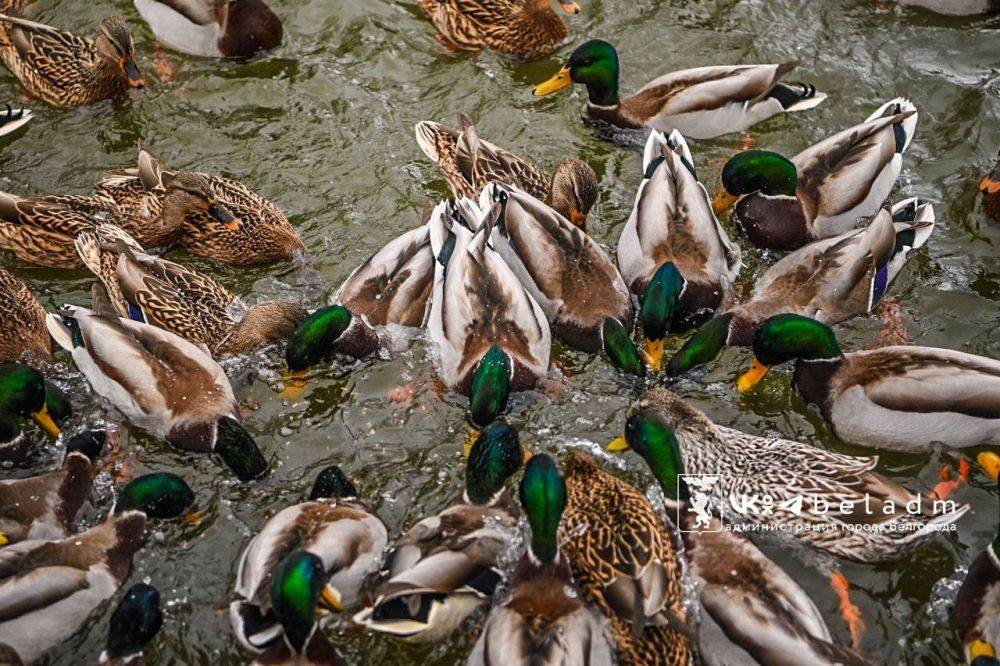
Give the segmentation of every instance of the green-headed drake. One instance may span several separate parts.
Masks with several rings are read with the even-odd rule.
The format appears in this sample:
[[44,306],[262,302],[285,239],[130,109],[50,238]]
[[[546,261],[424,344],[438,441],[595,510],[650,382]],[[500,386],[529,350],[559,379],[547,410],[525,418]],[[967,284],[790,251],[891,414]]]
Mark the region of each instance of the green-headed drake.
[[929,202],[913,198],[894,204],[891,214],[883,208],[866,228],[849,231],[841,235],[816,241],[788,254],[768,268],[757,281],[749,298],[703,325],[670,360],[667,371],[676,377],[714,359],[725,346],[750,346],[757,328],[770,317],[780,313],[799,314],[832,325],[872,311],[905,265],[911,254],[924,245],[934,230],[935,216],[933,207]]
[[714,211],[720,215],[734,206],[732,220],[742,227],[751,243],[758,247],[784,251],[796,249],[812,241],[842,234],[854,228],[859,218],[874,215],[885,202],[902,169],[902,156],[914,138],[917,122],[917,108],[906,98],[896,98],[880,106],[866,121],[835,134],[788,159],[776,153],[762,150],[749,150],[733,156],[723,168],[721,188],[713,200]]
[[567,501],[566,485],[555,462],[546,454],[533,456],[527,464],[519,488],[519,499],[530,529],[527,552],[520,558],[512,575],[506,600],[493,609],[468,660],[469,665],[504,664],[611,664],[613,651],[600,613],[589,607],[575,583],[567,559],[560,554],[558,532]]
[[52,437],[59,437],[61,431],[55,421],[68,417],[72,412],[68,399],[60,389],[46,380],[40,373],[29,366],[17,363],[0,364],[0,460],[21,460],[31,447],[31,438],[24,430],[27,420],[33,420]]
[[160,593],[156,588],[144,583],[137,583],[128,589],[110,617],[107,642],[98,662],[99,666],[114,666],[139,665],[144,663],[142,657],[143,650],[157,635],[163,625],[163,615],[160,605]]
[[505,484],[520,468],[529,455],[522,449],[516,430],[503,423],[496,423],[484,429],[473,444],[465,468],[465,489],[462,497],[438,514],[421,520],[397,541],[386,563],[390,578],[377,589],[374,605],[356,614],[354,622],[410,642],[437,642],[445,639],[475,610],[489,601],[502,578],[501,560],[514,539],[520,512]]
[[304,551],[318,557],[323,564],[323,595],[330,607],[338,611],[356,608],[362,587],[369,576],[378,571],[388,539],[385,525],[358,496],[358,491],[338,466],[329,466],[317,475],[307,500],[283,509],[269,520],[245,548],[239,560],[233,600],[229,608],[230,623],[240,643],[249,650],[262,652],[282,637],[282,623],[272,604],[270,593],[276,565],[293,551]]
[[685,331],[706,321],[718,308],[731,299],[733,284],[741,268],[740,250],[730,239],[715,217],[706,191],[697,179],[691,153],[684,138],[675,130],[668,135],[653,129],[646,143],[643,162],[644,177],[639,186],[630,218],[623,229],[618,244],[618,263],[629,289],[639,297],[640,317],[649,361],[654,369],[660,369],[665,335]]
[[615,47],[605,41],[596,39],[585,42],[576,48],[565,65],[551,78],[533,89],[536,96],[550,95],[575,83],[586,86],[588,93],[587,113],[591,118],[627,129],[652,128],[668,133],[676,129],[687,138],[706,139],[733,132],[740,132],[779,113],[804,110],[817,106],[827,97],[810,85],[781,83],[780,79],[793,70],[798,64],[713,66],[681,70],[657,78],[624,100],[619,97],[619,58]]
[[804,400],[819,407],[835,434],[844,441],[901,451],[922,452],[940,444],[957,448],[1000,443],[1000,361],[952,350],[917,346],[893,346],[870,350],[843,353],[832,330],[820,321],[794,314],[779,314],[765,321],[753,335],[754,360],[749,370],[738,379],[740,392],[752,391],[773,366],[795,361],[792,383]]

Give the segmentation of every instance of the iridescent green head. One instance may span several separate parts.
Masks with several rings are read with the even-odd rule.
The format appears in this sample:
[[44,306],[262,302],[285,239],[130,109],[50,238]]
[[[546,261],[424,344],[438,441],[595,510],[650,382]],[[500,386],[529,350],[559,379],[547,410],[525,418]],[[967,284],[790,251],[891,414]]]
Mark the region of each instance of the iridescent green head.
[[586,85],[590,103],[602,106],[613,106],[619,104],[619,61],[617,52],[614,46],[604,40],[589,40],[576,48],[565,65],[552,77],[534,89],[535,96],[544,96],[558,91],[574,83]]
[[185,514],[195,501],[194,493],[185,481],[175,474],[163,472],[144,475],[129,482],[120,492],[115,507],[115,513],[120,514],[130,510],[140,510],[150,517],[162,519],[175,518]]
[[332,305],[317,310],[303,320],[287,343],[286,352],[286,361],[290,370],[295,371],[304,370],[332,356],[336,343],[350,326],[353,319],[352,313],[341,305]]
[[519,497],[531,528],[531,550],[535,558],[542,562],[551,562],[558,556],[557,534],[561,518],[567,502],[566,486],[555,462],[547,454],[540,454],[531,458],[527,464],[519,487]]
[[725,164],[722,174],[722,185],[731,196],[739,196],[758,192],[771,196],[795,196],[799,176],[796,167],[790,160],[774,152],[758,150],[748,150],[735,155]]
[[643,326],[643,331],[647,340],[660,341],[664,339],[669,331],[677,304],[684,288],[685,280],[675,265],[671,262],[665,262],[656,271],[643,293],[640,315]]
[[326,584],[326,574],[322,560],[314,554],[299,550],[292,553],[283,559],[274,571],[271,588],[271,599],[273,612],[284,629],[285,637],[290,647],[299,654],[303,654],[315,628],[315,614]]
[[317,475],[309,497],[310,501],[325,498],[335,499],[339,498],[358,497],[358,492],[355,486],[346,476],[339,466],[333,465],[324,469]]
[[160,606],[160,593],[148,584],[139,583],[131,587],[126,593],[112,614],[109,627],[109,632],[105,650],[109,659],[126,661],[128,657],[139,655],[145,646],[154,639],[163,624],[163,616]]
[[474,373],[470,387],[469,400],[470,417],[475,425],[484,426],[493,422],[506,408],[513,372],[512,359],[499,347],[494,344],[482,358]]
[[645,460],[666,497],[673,500],[687,500],[687,490],[678,477],[684,473],[682,454],[675,433],[662,415],[652,408],[641,408],[632,412],[626,419],[624,442],[617,440],[608,448],[612,450],[632,449]]
[[480,432],[469,453],[465,471],[466,493],[470,502],[477,504],[486,504],[503,489],[506,482],[523,465],[526,455],[520,443],[517,431],[505,423],[496,423]]
[[58,437],[61,431],[49,415],[46,400],[46,385],[43,376],[33,369],[23,364],[2,364],[0,368],[0,422],[3,426],[0,430],[3,434],[4,441],[20,432],[19,422],[23,419],[32,418],[47,432],[53,436]]
[[220,418],[217,422],[216,440],[213,450],[221,459],[237,476],[240,480],[245,482],[263,477],[268,472],[268,463],[254,439],[246,429],[232,417],[227,416]]
[[644,358],[622,323],[615,318],[606,317],[602,329],[602,347],[613,365],[623,371],[641,377],[646,377],[646,367]]
[[834,333],[830,327],[814,319],[794,314],[779,314],[768,319],[758,328],[753,337],[753,350],[756,359],[765,366],[769,367],[793,360],[819,360],[839,358],[842,354]]
[[678,352],[670,359],[667,369],[668,375],[674,377],[682,375],[699,366],[711,362],[720,353],[727,343],[730,323],[733,317],[732,313],[724,313],[715,317],[707,322],[687,340]]

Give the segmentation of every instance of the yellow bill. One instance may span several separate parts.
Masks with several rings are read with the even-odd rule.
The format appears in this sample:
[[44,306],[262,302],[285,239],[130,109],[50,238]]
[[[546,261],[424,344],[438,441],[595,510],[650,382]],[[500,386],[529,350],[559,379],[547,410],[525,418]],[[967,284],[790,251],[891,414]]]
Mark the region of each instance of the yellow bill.
[[979,657],[996,658],[997,655],[995,647],[990,643],[980,639],[975,639],[969,646],[969,659],[970,663]]
[[569,68],[564,66],[551,78],[535,87],[533,91],[534,95],[539,97],[548,95],[559,91],[573,84]]
[[645,353],[647,358],[647,362],[650,368],[656,371],[660,371],[662,364],[662,360],[664,352],[664,340],[653,340],[645,339]]
[[2,532],[0,532],[0,547],[4,546],[5,545],[9,542],[9,540],[6,535]]
[[286,372],[282,374],[282,380],[284,385],[284,389],[278,393],[278,397],[284,400],[293,401],[301,398],[304,394],[308,383],[307,376],[307,371],[297,371],[295,372]]
[[346,609],[339,591],[328,583],[324,588],[320,600],[320,606],[335,612],[342,612]]
[[622,436],[615,439],[606,446],[606,450],[610,452],[620,452],[628,450],[630,448],[625,437]]
[[182,520],[186,523],[193,526],[197,526],[201,524],[203,519],[199,511],[193,510],[183,516]]
[[716,193],[713,199],[712,205],[714,213],[717,215],[721,215],[727,212],[734,206],[738,199],[736,195],[731,194],[723,188],[720,188]]
[[588,218],[588,216],[575,208],[571,208],[569,212],[571,221],[574,225],[582,229],[585,229]]
[[42,409],[38,413],[32,414],[33,418],[36,422],[41,427],[50,435],[57,438],[60,436],[61,432],[59,428],[48,414],[47,405],[43,405]]
[[473,446],[477,440],[481,432],[475,428],[470,428],[470,431],[466,441],[463,447],[464,458],[468,458],[471,452]]
[[1000,476],[1000,455],[993,452],[986,451],[981,453],[977,456],[977,461],[991,479],[996,482]]
[[533,456],[534,454],[530,451],[526,449],[524,449],[523,453],[523,457],[522,464],[527,464]]
[[755,358],[752,363],[750,368],[740,377],[737,383],[737,388],[742,393],[750,392],[766,375],[771,368],[761,363]]

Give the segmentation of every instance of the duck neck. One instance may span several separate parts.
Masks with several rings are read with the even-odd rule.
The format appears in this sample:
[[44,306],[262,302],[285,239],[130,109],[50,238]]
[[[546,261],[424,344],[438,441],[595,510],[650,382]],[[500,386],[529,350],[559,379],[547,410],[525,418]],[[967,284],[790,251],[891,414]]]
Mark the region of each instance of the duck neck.
[[832,377],[841,369],[845,360],[843,356],[833,358],[814,360],[798,359],[795,363],[793,378],[793,384],[800,395],[807,403],[818,405],[826,414],[830,403],[830,390]]

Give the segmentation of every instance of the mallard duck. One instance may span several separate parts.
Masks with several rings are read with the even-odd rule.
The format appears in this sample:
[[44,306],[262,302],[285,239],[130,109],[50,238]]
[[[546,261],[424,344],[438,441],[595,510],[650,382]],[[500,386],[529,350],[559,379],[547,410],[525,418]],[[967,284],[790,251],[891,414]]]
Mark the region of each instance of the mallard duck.
[[500,561],[514,537],[520,511],[505,487],[506,480],[514,475],[529,456],[522,448],[516,430],[503,423],[496,423],[482,430],[472,447],[465,468],[465,490],[461,498],[438,514],[421,520],[397,541],[386,562],[390,578],[377,590],[374,604],[353,616],[356,623],[410,642],[436,642],[445,639],[476,609],[489,601],[502,578]]
[[[188,216],[185,220],[177,243],[191,253],[235,265],[250,265],[287,261],[305,248],[298,234],[278,207],[238,181],[212,174],[196,173],[208,182],[216,207],[209,211],[209,215]],[[154,219],[165,206],[165,199],[173,180],[185,172],[170,171],[145,145],[140,145],[137,168],[113,171],[96,184],[97,196],[112,200],[123,210],[138,210],[141,218]],[[154,245],[137,237],[147,247]],[[131,228],[125,228],[136,236]]]
[[576,582],[609,620],[619,664],[692,664],[694,657],[687,635],[687,616],[683,585],[683,564],[675,547],[676,538],[644,495],[633,487],[600,469],[593,458],[575,451],[565,462],[568,502],[560,529],[560,541]]
[[1000,12],[1000,1],[996,0],[897,0],[900,4],[923,8],[940,14],[956,16],[965,16]]
[[268,464],[252,437],[240,423],[240,411],[228,379],[222,369],[202,348],[157,327],[116,317],[109,305],[102,304],[99,312],[68,305],[60,315],[48,314],[47,323],[51,335],[62,348],[70,352],[77,366],[86,377],[94,391],[110,402],[134,424],[184,450],[216,454],[245,482],[267,474]]
[[726,164],[722,173],[722,187],[713,200],[714,212],[721,214],[735,206],[731,219],[742,227],[750,241],[758,247],[777,250],[793,250],[815,240],[842,234],[854,228],[859,218],[875,214],[886,200],[902,169],[902,156],[912,141],[917,126],[917,109],[908,99],[896,98],[882,105],[863,122],[831,136],[789,159],[770,151],[750,150],[736,154]]
[[78,513],[90,491],[93,479],[92,462],[85,454],[74,451],[67,455],[61,469],[24,479],[0,480],[0,546],[26,540],[59,539],[69,534]]
[[458,130],[430,121],[422,121],[415,126],[416,139],[423,152],[438,164],[455,197],[477,198],[482,188],[492,182],[513,186],[544,202],[575,225],[585,230],[588,216],[598,197],[598,179],[592,168],[584,161],[576,157],[569,158],[558,165],[551,180],[529,162],[510,152],[479,138],[471,120],[465,113],[458,113],[459,126]]
[[[736,507],[740,497],[772,497],[774,510],[769,515],[753,511],[738,514],[741,521],[769,525],[829,526],[835,529],[796,529],[788,532],[813,547],[858,562],[877,562],[897,560],[934,538],[934,529],[951,524],[964,514],[970,507],[949,502],[949,510],[935,513],[929,499],[920,497],[874,471],[879,458],[847,456],[791,440],[756,436],[713,423],[706,415],[672,392],[658,387],[648,390],[630,405],[625,425],[625,435],[611,443],[608,450],[619,451],[630,448],[649,451],[654,458],[673,439],[678,440],[687,474],[719,476],[719,483],[711,490],[717,498],[732,499]],[[834,505],[841,502],[851,504],[851,512],[804,510],[797,514],[784,502],[803,496],[807,502],[823,499]],[[847,525],[882,523],[887,530],[851,530]],[[919,499],[919,513],[911,513],[906,505]]]
[[189,522],[196,522],[201,519],[196,511],[191,510],[195,503],[195,493],[184,480],[176,474],[165,472],[157,472],[143,475],[132,480],[118,491],[112,513],[119,514],[130,511],[142,511],[148,518],[167,519],[183,517]]
[[14,111],[10,104],[6,104],[6,114],[0,118],[0,136],[12,133],[26,124],[32,119],[33,115],[30,110],[22,108]]
[[664,339],[668,332],[682,332],[703,322],[731,297],[733,284],[741,267],[740,250],[730,239],[713,214],[707,193],[697,179],[690,151],[682,135],[675,130],[668,136],[654,129],[647,140],[643,158],[644,180],[640,183],[631,215],[621,234],[618,246],[618,262],[626,283],[639,298],[641,305],[640,317],[646,342],[646,351],[653,369],[659,369],[662,360]]
[[[854,665],[868,663],[852,650],[833,644],[826,623],[810,597],[795,581],[739,531],[727,529],[705,501],[704,489],[696,485],[701,479],[686,480],[682,454],[677,438],[653,432],[654,424],[629,430],[628,444],[646,461],[663,494],[667,515],[676,520],[685,546],[684,553],[698,588],[698,596],[702,611],[699,638],[703,654],[714,656],[719,663],[734,664],[750,663],[795,665],[804,663]],[[691,492],[695,493],[697,502],[692,509]]]
[[9,645],[26,664],[33,662],[54,646],[67,640],[98,606],[111,597],[130,575],[133,555],[143,546],[147,518],[141,510],[109,515],[104,521],[84,532],[54,541],[24,541],[0,549],[0,642]]
[[108,637],[103,651],[98,660],[99,665],[115,666],[136,665],[143,663],[142,650],[155,638],[163,623],[163,615],[160,605],[160,595],[157,589],[145,583],[138,583],[128,589],[116,607],[110,618]]
[[189,54],[210,57],[249,57],[259,51],[273,49],[281,44],[283,33],[282,22],[262,0],[134,0],[134,5],[142,17],[150,26],[158,42],[171,49]]
[[980,190],[983,195],[983,209],[990,218],[996,221],[1000,222],[1000,152],[998,152],[998,159],[990,174],[984,178],[980,185]]
[[378,571],[388,539],[385,525],[358,496],[358,491],[338,466],[330,466],[319,472],[307,501],[285,508],[269,520],[243,551],[238,564],[234,598],[229,607],[230,622],[240,643],[247,649],[260,652],[280,638],[282,626],[271,605],[270,590],[277,565],[292,551],[304,551],[319,557],[324,567],[323,596],[329,606],[339,611],[355,607],[359,600],[361,589],[367,578]]
[[134,46],[132,36],[126,23],[122,18],[114,16],[103,19],[96,37],[92,40],[31,21],[0,14],[0,61],[20,80],[25,92],[57,107],[79,107],[120,95],[132,88],[143,88],[146,84],[134,60]]
[[553,77],[533,89],[534,96],[546,96],[576,83],[586,85],[589,99],[586,111],[590,118],[627,129],[652,128],[668,133],[676,129],[687,138],[706,139],[733,132],[739,132],[780,113],[811,109],[827,98],[810,85],[780,83],[780,79],[798,66],[793,62],[776,65],[709,66],[677,71],[657,78],[623,101],[619,97],[619,62],[616,48],[604,40],[590,40],[577,47],[567,62]]
[[832,330],[821,322],[794,314],[779,314],[765,321],[755,332],[752,343],[755,358],[750,370],[740,377],[738,387],[741,392],[751,391],[767,373],[770,367],[795,360],[793,384],[805,401],[818,407],[835,434],[844,441],[901,451],[926,451],[938,443],[955,448],[1000,443],[1000,361],[951,350],[917,346],[895,346],[843,354]]
[[567,561],[560,553],[557,536],[567,497],[566,486],[555,462],[546,454],[533,456],[527,464],[519,488],[519,498],[530,527],[530,539],[527,552],[519,559],[512,575],[506,600],[493,609],[468,660],[468,664],[611,664],[613,651],[599,615],[588,607],[575,584]]
[[485,210],[497,203],[501,209],[490,236],[490,244],[517,276],[548,318],[552,334],[558,339],[579,350],[595,353],[603,349],[602,330],[604,320],[609,317],[624,323],[632,322],[632,304],[629,292],[611,257],[596,241],[539,200],[514,187],[493,183],[482,190],[479,206]]
[[0,459],[15,460],[22,458],[30,445],[30,440],[23,430],[24,420],[31,418],[53,437],[58,437],[61,432],[49,412],[47,397],[48,387],[42,375],[35,370],[23,364],[2,364],[0,368]]
[[[442,202],[434,210],[430,224],[431,243],[437,262],[429,317],[427,325],[429,338],[437,347],[439,371],[446,385],[468,395],[472,420],[476,425],[487,425],[504,409],[509,392],[531,389],[548,371],[551,340],[549,325],[543,310],[514,272],[488,242],[492,228],[502,211],[498,203],[487,213],[478,212],[475,202],[461,201],[457,203]],[[472,224],[466,220],[469,214],[477,214],[484,224]]]
[[[953,627],[961,639],[967,662],[979,666],[978,658],[984,657],[996,660],[1000,651],[1000,529],[993,541],[972,563],[956,597],[953,612]],[[981,461],[1000,492],[1000,480],[997,475],[1000,470],[1000,457],[990,452],[980,454]]]
[[75,239],[82,233],[93,230],[102,223],[111,223],[124,229],[140,243],[140,247],[167,248],[177,243],[182,235],[194,227],[211,229],[215,233],[235,235],[242,226],[227,208],[216,200],[206,178],[186,171],[174,178],[165,186],[162,201],[153,214],[146,215],[140,206],[130,207],[131,201],[118,201],[100,192],[95,196],[77,196],[57,195],[41,197],[26,197],[0,192],[0,246],[9,249],[22,261],[30,265],[60,268],[78,268],[84,265],[75,246]]
[[[502,0],[495,2],[456,0],[420,0],[421,8],[439,32],[437,39],[448,48],[467,50],[479,50],[485,47],[525,59],[537,58],[551,53],[569,34],[563,21],[553,10],[550,0]],[[556,0],[561,8],[569,14],[579,14],[580,6],[572,0]]]
[[724,346],[750,346],[758,326],[774,314],[788,312],[810,317],[831,325],[871,311],[887,291],[889,286],[902,269],[911,253],[923,246],[934,230],[935,218],[933,205],[912,197],[893,206],[891,216],[888,210],[882,209],[867,228],[850,231],[835,237],[815,241],[785,256],[773,265],[759,278],[749,299],[710,321],[691,337],[670,361],[668,371],[674,377],[714,359]]
[[425,224],[409,231],[391,241],[360,264],[343,283],[334,298],[335,304],[317,309],[302,321],[291,337],[286,348],[286,361],[291,371],[301,371],[325,359],[341,354],[360,359],[375,353],[383,343],[375,327],[393,324],[410,327],[422,327],[426,319],[428,303],[434,280],[435,260],[431,246],[429,225]]
[[89,269],[101,279],[119,315],[162,328],[196,344],[204,344],[217,357],[241,354],[275,341],[288,339],[307,314],[305,309],[292,302],[268,302],[250,307],[238,322],[230,314],[238,299],[221,285],[206,275],[180,265],[146,253],[125,231],[112,225],[101,225],[92,232],[80,233],[75,242],[78,253]]
[[0,314],[5,322],[0,332],[0,361],[5,362],[26,360],[30,363],[46,362],[51,359],[51,343],[45,325],[45,311],[23,282],[4,269],[0,267]]
[[299,550],[293,552],[277,563],[268,592],[273,612],[282,629],[281,640],[275,641],[268,650],[253,662],[254,666],[339,666],[343,664],[332,646],[320,630],[316,617],[322,608],[330,611],[326,593],[326,568],[322,559],[313,553]]

